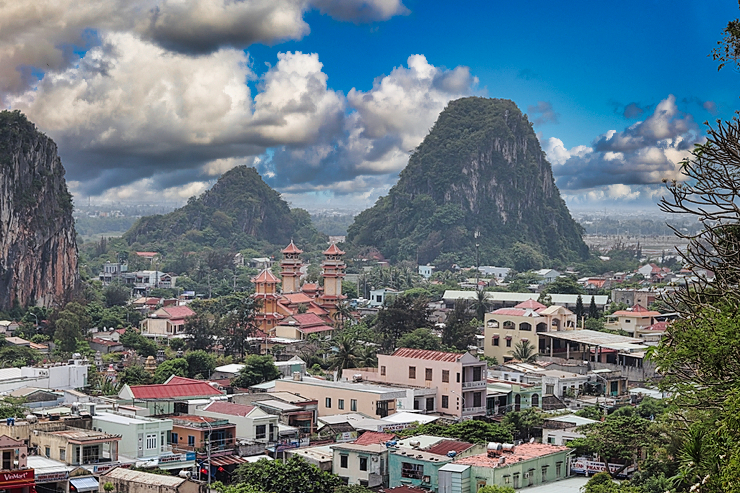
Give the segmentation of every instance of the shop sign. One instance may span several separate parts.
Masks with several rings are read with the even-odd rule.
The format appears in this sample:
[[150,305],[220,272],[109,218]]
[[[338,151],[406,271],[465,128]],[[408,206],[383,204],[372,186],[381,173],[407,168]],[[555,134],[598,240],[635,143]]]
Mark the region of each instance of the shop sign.
[[0,487],[10,484],[32,482],[34,481],[34,469],[26,469],[10,472],[6,472],[0,473]]
[[393,423],[395,424],[381,425],[378,426],[378,432],[386,432],[403,430],[411,427],[415,424],[411,423]]
[[36,474],[35,479],[36,483],[45,483],[62,481],[67,480],[69,475],[67,471],[60,471],[56,472]]
[[99,465],[95,465],[92,472],[95,474],[101,474],[115,467],[126,468],[130,468],[134,464],[130,463],[123,464],[117,463],[108,463],[110,464]]
[[177,462],[185,462],[191,460],[195,460],[195,453],[184,453],[180,454],[172,454],[164,455],[159,457],[159,464],[165,464]]

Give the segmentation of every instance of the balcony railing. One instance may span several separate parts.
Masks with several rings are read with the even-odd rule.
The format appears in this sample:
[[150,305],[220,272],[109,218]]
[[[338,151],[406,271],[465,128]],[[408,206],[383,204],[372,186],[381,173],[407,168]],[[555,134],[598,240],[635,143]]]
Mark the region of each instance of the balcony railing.
[[478,407],[473,407],[463,408],[462,413],[463,415],[484,414],[486,413],[486,407],[484,406],[480,406]]
[[480,381],[467,381],[462,383],[462,388],[464,389],[468,389],[481,388],[486,386],[486,381],[482,380],[478,380]]

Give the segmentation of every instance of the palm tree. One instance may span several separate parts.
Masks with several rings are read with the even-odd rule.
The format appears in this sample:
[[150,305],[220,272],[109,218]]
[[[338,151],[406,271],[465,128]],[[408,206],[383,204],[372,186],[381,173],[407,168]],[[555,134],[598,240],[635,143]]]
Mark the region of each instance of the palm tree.
[[337,311],[332,315],[335,321],[338,328],[344,326],[345,320],[352,318],[352,310],[347,302],[337,303],[336,307]]
[[537,358],[537,354],[535,346],[528,341],[520,341],[515,345],[515,349],[509,352],[514,358],[524,363],[534,363]]
[[340,336],[333,340],[336,346],[336,351],[331,360],[329,368],[336,370],[339,375],[341,375],[342,370],[357,367],[358,358],[356,340],[346,336]]
[[487,312],[489,307],[488,304],[487,293],[483,290],[477,290],[476,297],[473,301],[473,307],[476,313],[476,317],[481,324],[484,322],[485,313]]

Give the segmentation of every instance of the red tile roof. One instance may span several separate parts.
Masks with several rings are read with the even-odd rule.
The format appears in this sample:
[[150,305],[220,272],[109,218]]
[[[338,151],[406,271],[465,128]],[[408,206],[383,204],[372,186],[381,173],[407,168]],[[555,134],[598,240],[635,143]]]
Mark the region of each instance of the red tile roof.
[[454,362],[458,361],[463,355],[463,354],[429,350],[403,348],[398,348],[391,356],[395,356],[408,358],[421,359]]
[[658,332],[663,331],[667,329],[668,322],[664,321],[662,322],[657,322],[642,330],[649,330]]
[[256,277],[251,279],[251,282],[256,283],[261,283],[276,284],[281,282],[269,269],[265,269]]
[[184,319],[191,316],[195,315],[195,313],[192,309],[187,306],[168,306],[161,309],[161,310],[165,311],[169,316],[170,319]]
[[157,252],[135,252],[137,256],[149,258],[151,258],[160,254]]
[[544,304],[540,303],[537,300],[529,299],[525,301],[516,305],[515,308],[537,310],[542,309],[547,307]]
[[315,314],[311,313],[305,313],[301,314],[296,314],[292,316],[295,321],[302,326],[319,325],[319,324],[323,325],[324,321],[320,317]]
[[[486,453],[477,455],[456,459],[455,463],[461,465],[472,465],[491,468],[502,467],[517,463],[521,460],[524,461],[548,455],[555,453],[569,450],[568,447],[537,443],[526,443],[516,446],[513,453],[503,453],[501,456],[488,457]],[[504,464],[499,464],[500,457],[504,457],[506,459]]]
[[394,439],[396,435],[382,432],[367,431],[358,438],[353,442],[354,444],[363,445],[383,444]]
[[509,308],[500,308],[490,313],[497,315],[513,316],[526,317],[536,317],[540,315],[531,309]]
[[304,252],[298,248],[294,245],[293,241],[291,240],[290,244],[284,249],[280,253],[287,254],[299,254]]
[[454,451],[459,453],[464,451],[474,446],[474,444],[468,442],[456,440],[443,440],[431,446],[424,450],[427,452],[439,455],[447,455],[448,452]]
[[319,285],[315,283],[304,283],[301,288],[302,291],[313,292],[317,291],[319,289]]
[[221,414],[244,417],[248,415],[256,406],[245,405],[221,401],[214,401],[203,409],[207,411]]
[[290,293],[286,294],[283,294],[283,299],[286,299],[288,302],[288,304],[294,304],[309,303],[313,300],[303,293]]
[[321,326],[315,326],[303,328],[304,327],[299,327],[298,330],[304,334],[319,333],[317,332],[331,331],[335,330],[335,328],[331,326],[323,325],[319,325]]
[[328,249],[323,252],[324,255],[343,255],[346,253],[337,247],[335,243],[332,242]]
[[136,399],[166,399],[188,397],[205,397],[223,395],[223,393],[210,385],[206,382],[188,379],[184,379],[181,377],[173,377],[165,384],[131,386],[130,388],[132,393]]

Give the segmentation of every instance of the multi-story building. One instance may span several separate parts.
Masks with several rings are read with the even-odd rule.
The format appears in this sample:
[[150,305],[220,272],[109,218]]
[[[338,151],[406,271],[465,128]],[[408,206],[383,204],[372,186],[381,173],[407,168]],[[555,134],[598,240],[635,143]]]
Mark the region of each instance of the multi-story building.
[[35,480],[34,469],[28,467],[27,461],[28,453],[27,447],[24,440],[12,438],[3,434],[0,438],[0,457],[2,461],[0,464],[0,488],[4,490],[8,493],[33,493],[35,486]]
[[414,409],[436,412],[453,416],[457,418],[466,418],[486,415],[486,388],[487,364],[468,352],[463,354],[404,348],[400,348],[390,355],[378,355],[378,368],[351,369],[343,371],[343,379],[360,378],[371,382],[389,384],[401,387],[437,389],[433,396],[422,393],[415,399]]
[[339,249],[333,242],[328,249],[323,252],[325,258],[321,265],[324,284],[324,289],[318,298],[318,303],[331,314],[335,313],[337,309],[337,305],[347,298],[342,293],[342,281],[345,276],[345,272],[346,266],[341,257],[346,253]]
[[100,464],[115,464],[119,461],[118,450],[118,445],[122,437],[94,430],[66,427],[66,429],[55,431],[45,431],[35,430],[30,437],[31,445],[37,448],[38,454],[70,465],[95,467]]
[[163,338],[170,338],[178,335],[182,336],[188,317],[194,316],[195,312],[187,306],[165,306],[153,312],[145,319],[140,323],[141,333],[144,337]]

